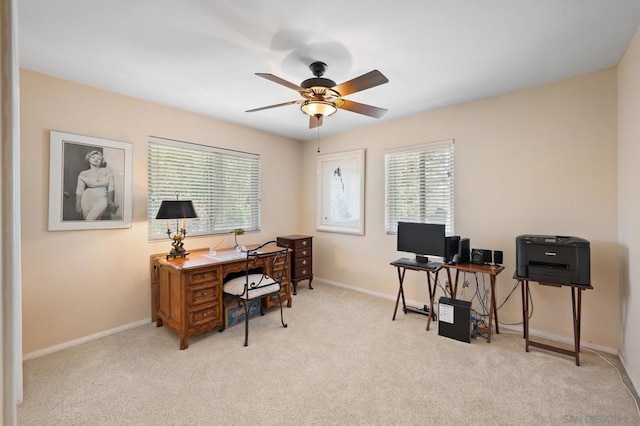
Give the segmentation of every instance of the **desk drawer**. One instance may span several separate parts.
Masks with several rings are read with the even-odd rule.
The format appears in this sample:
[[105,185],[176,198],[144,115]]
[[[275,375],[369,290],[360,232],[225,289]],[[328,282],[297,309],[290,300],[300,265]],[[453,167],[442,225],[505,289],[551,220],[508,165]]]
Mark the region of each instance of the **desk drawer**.
[[[264,304],[265,308],[270,308],[276,306],[280,306],[280,302],[279,302],[277,294],[273,294],[264,298]],[[290,300],[290,287],[289,283],[284,283],[281,289],[280,295],[283,305]]]
[[193,306],[205,303],[212,302],[220,300],[220,288],[219,284],[214,286],[209,286],[205,287],[193,288],[188,289],[187,294],[187,306]]
[[221,304],[220,303],[213,305],[204,307],[200,309],[194,309],[189,311],[188,316],[188,322],[189,328],[201,326],[208,323],[215,322],[219,322],[221,317]]
[[192,286],[201,284],[206,282],[218,280],[219,275],[217,267],[216,269],[211,269],[203,271],[191,272],[189,275],[189,285]]

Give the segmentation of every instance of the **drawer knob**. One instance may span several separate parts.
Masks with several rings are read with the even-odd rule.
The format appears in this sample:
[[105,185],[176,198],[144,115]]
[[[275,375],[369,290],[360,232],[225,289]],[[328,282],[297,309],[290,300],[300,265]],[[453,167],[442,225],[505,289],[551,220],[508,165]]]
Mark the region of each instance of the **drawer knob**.
[[307,251],[305,250],[306,251],[302,251],[302,255],[305,256],[307,255]]
[[302,271],[302,274],[304,275],[308,274],[307,273],[306,269]]
[[203,291],[202,296],[206,296],[210,294],[208,292],[204,292]]
[[307,241],[306,240],[302,242],[302,245],[306,246],[307,245]]

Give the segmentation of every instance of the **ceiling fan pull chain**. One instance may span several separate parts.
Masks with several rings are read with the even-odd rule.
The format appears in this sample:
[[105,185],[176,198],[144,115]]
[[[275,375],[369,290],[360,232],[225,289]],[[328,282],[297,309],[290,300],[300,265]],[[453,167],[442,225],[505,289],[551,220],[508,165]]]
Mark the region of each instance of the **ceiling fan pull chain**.
[[317,127],[317,153],[320,153],[319,139],[319,135],[320,127]]

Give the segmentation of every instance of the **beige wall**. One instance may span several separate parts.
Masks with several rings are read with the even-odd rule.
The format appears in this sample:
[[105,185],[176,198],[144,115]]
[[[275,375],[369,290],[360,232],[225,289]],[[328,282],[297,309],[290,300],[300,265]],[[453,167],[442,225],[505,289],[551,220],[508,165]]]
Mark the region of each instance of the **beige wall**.
[[[308,143],[304,148],[304,217],[304,232],[314,234],[314,273],[318,278],[392,296],[397,293],[397,274],[388,263],[404,255],[395,251],[396,237],[384,234],[384,149],[452,138],[455,142],[455,233],[470,238],[472,247],[504,250],[506,270],[498,278],[498,300],[502,301],[514,286],[515,254],[515,236],[526,233],[580,236],[591,241],[592,279],[594,290],[585,292],[583,299],[582,341],[597,347],[615,349],[619,348],[619,284],[617,230],[617,82],[615,68],[502,96],[422,114],[321,140],[321,153],[331,153],[366,147],[366,216],[365,237],[315,231],[315,194],[316,144]],[[546,335],[572,340],[571,300],[569,288],[548,288],[532,285],[534,310],[530,328]],[[499,312],[500,321],[513,323],[521,321],[521,298],[518,291]],[[407,273],[407,294],[409,298],[426,301],[425,276]]]
[[638,30],[618,68],[619,114],[619,171],[618,175],[619,185],[619,228],[621,291],[621,325],[622,341],[621,354],[629,375],[637,390],[640,385],[640,234],[640,200],[638,186],[640,179],[640,119],[640,62],[640,32]]
[[[502,301],[514,284],[515,236],[525,233],[577,235],[591,241],[593,291],[584,293],[582,341],[605,348],[620,347],[617,190],[617,76],[615,68],[536,88],[423,114],[320,140],[322,154],[366,147],[366,210],[365,237],[315,231],[315,196],[316,144],[297,142],[196,115],[26,71],[21,72],[23,301],[24,353],[29,353],[149,318],[148,255],[168,250],[168,242],[147,242],[146,213],[146,135],[152,135],[261,153],[263,169],[263,232],[246,236],[249,243],[284,233],[302,232],[314,235],[314,269],[315,277],[394,297],[398,279],[389,262],[404,255],[395,251],[395,237],[384,233],[384,149],[453,138],[456,152],[456,233],[471,238],[472,247],[504,250],[506,271],[498,278],[498,301]],[[134,144],[134,223],[132,229],[61,232],[47,232],[48,188],[48,133],[50,129],[126,141]],[[534,308],[531,328],[547,335],[572,338],[569,290],[532,286]],[[521,322],[519,292],[499,311],[501,322]],[[412,273],[407,279],[407,294],[410,299],[427,300],[422,277]],[[187,247],[209,247],[215,238],[188,238]],[[290,205],[292,198],[301,209],[280,210],[281,205]]]
[[[212,119],[77,84],[28,71],[21,70],[21,188],[23,315],[23,354],[30,353],[150,318],[149,255],[170,250],[169,241],[149,243],[147,239],[146,203],[147,197],[146,137],[151,135],[261,154],[262,214],[262,232],[244,235],[244,242],[248,243],[267,240],[284,233],[300,232],[301,221],[296,208],[283,208],[298,199],[301,189],[299,180],[301,149],[299,142]],[[49,129],[133,143],[133,225],[130,229],[48,232]],[[185,240],[186,248],[208,247],[220,239],[196,237]],[[232,245],[233,237],[227,236],[225,246]]]

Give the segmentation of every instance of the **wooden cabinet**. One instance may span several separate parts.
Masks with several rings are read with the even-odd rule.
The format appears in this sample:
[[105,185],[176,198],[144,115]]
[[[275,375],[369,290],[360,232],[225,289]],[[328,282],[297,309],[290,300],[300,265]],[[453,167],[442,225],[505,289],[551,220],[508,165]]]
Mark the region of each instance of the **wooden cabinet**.
[[[166,254],[151,255],[152,315],[158,327],[165,325],[178,333],[181,349],[187,349],[189,336],[210,331],[217,327],[220,331],[224,330],[223,282],[225,277],[231,273],[244,272],[246,264],[246,256],[223,261],[213,259],[207,256],[208,249],[192,250],[187,258],[166,259]],[[290,276],[290,270],[285,273],[281,293],[282,303],[287,302],[288,308],[292,306]],[[264,307],[279,305],[277,295],[263,300]],[[284,267],[283,261],[280,266]]]
[[291,281],[293,284],[293,294],[297,295],[297,285],[299,281],[305,280],[309,280],[309,288],[313,289],[311,283],[313,279],[312,242],[313,237],[304,235],[290,235],[277,237],[277,241],[280,246],[288,247],[292,250],[291,259]]
[[178,333],[180,340],[180,349],[187,349],[189,336],[206,332],[218,327],[221,332],[224,328],[221,267],[213,265],[202,265],[193,269],[184,269],[185,259],[167,260],[163,258],[156,260],[156,272],[155,277],[157,288],[156,300],[157,304],[156,325],[159,327],[165,325]]

